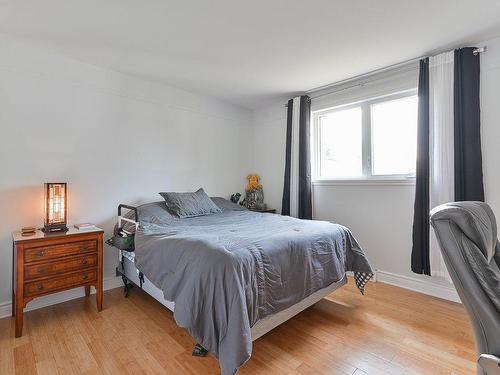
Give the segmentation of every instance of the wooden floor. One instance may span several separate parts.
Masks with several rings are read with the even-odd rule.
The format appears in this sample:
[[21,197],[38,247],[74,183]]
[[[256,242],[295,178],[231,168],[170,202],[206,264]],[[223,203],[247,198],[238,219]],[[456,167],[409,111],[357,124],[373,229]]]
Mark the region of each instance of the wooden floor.
[[[473,374],[475,370],[473,341],[470,326],[461,305],[441,300],[379,283],[370,283],[365,297],[360,296],[351,279],[348,285],[269,333],[254,343],[252,357],[238,374],[433,374]],[[185,331],[176,326],[171,312],[142,291],[134,289],[128,299],[123,298],[121,288],[105,292],[103,313],[96,313],[95,298],[81,299],[26,313],[25,318],[25,332],[22,338],[14,338],[13,318],[0,319],[0,374],[201,374],[206,375],[219,373],[218,363],[213,357],[197,358],[190,356],[195,343]]]

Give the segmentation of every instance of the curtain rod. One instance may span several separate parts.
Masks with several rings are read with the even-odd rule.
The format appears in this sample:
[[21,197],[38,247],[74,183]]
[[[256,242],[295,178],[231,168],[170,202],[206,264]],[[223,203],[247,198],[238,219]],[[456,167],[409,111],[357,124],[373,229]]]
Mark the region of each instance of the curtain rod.
[[[375,78],[340,88],[336,90],[326,92],[321,94],[315,95],[310,95],[311,99],[316,99],[325,96],[351,89],[352,88],[369,84],[386,79],[386,75],[385,77],[381,77]],[[411,66],[406,69],[402,70],[398,70],[398,73],[404,73],[419,69],[418,66]],[[351,80],[355,80],[363,78],[365,76],[368,78],[375,73],[374,73],[356,77]],[[332,88],[338,85],[342,85],[344,83],[348,83],[351,79],[344,81],[333,86],[331,86]],[[376,73],[381,73],[387,70],[381,70]],[[407,62],[408,65],[412,62]],[[389,70],[391,69],[386,69]]]
[[[414,63],[424,58],[432,57],[430,55],[426,55],[414,58],[397,63],[381,68],[370,71],[366,73],[361,74],[333,83],[317,87],[306,91],[305,94],[312,94],[316,92],[324,90],[345,84],[359,79],[366,78],[370,77],[370,76],[388,71]],[[375,82],[379,80],[383,79],[383,77],[366,82],[354,84],[350,86],[345,87],[336,91],[326,93],[315,96],[311,95],[311,99],[317,98],[335,93],[359,86],[363,84]],[[487,51],[487,45],[473,49],[473,54],[476,55]],[[416,69],[416,67],[412,67],[405,70],[401,70],[402,73]],[[285,103],[285,108],[289,105]],[[438,54],[443,52],[439,52]]]
[[481,47],[476,48],[473,50],[473,54],[476,55],[480,53],[486,52],[487,51],[487,47],[486,45]]

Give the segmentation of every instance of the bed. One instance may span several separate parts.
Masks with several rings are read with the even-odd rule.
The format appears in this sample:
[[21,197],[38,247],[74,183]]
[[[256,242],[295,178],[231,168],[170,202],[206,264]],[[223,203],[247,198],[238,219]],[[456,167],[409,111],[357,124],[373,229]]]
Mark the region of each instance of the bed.
[[222,211],[214,214],[180,219],[168,212],[165,202],[155,202],[138,207],[140,225],[135,232],[135,252],[120,251],[120,274],[144,290],[173,312],[177,324],[187,330],[201,346],[218,358],[222,375],[233,374],[250,358],[253,341],[347,283],[346,271],[353,271],[358,288],[363,292],[365,283],[372,277],[372,270],[362,250],[349,230],[343,226],[322,221],[301,220],[276,214],[251,212],[222,198],[211,198]]

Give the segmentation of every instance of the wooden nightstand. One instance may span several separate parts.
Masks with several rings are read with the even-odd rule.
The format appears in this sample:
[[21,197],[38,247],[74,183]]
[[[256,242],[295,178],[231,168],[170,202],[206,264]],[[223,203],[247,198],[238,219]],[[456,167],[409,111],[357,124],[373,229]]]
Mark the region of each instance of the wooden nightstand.
[[12,314],[15,318],[15,336],[19,338],[22,334],[23,322],[23,309],[33,298],[78,287],[84,287],[86,296],[90,296],[90,287],[94,285],[96,292],[97,311],[102,311],[102,305],[103,229],[80,231],[71,227],[67,232],[48,234],[38,231],[33,236],[23,237],[20,232],[13,232],[13,279]]

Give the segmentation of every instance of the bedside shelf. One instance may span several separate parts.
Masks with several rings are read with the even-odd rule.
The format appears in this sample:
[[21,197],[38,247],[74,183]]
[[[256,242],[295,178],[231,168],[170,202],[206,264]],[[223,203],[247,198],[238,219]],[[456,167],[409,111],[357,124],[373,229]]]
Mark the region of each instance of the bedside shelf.
[[253,212],[266,213],[277,213],[276,210],[277,209],[266,209],[262,210],[252,209],[248,209]]
[[13,243],[13,269],[12,314],[15,318],[15,337],[21,337],[23,327],[23,312],[28,302],[37,297],[78,287],[84,287],[86,296],[90,296],[90,287],[94,286],[96,290],[96,302],[98,311],[102,310],[103,279],[102,275],[103,263],[103,230],[98,228],[91,230],[79,230],[72,228],[65,232],[47,234],[38,230],[34,235],[25,237],[19,232],[12,233]]

